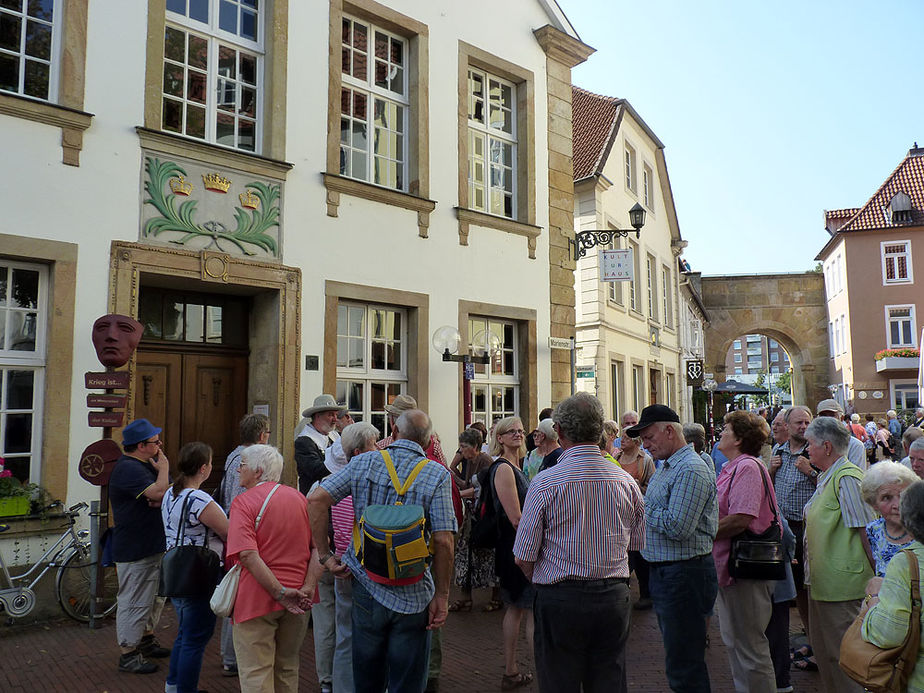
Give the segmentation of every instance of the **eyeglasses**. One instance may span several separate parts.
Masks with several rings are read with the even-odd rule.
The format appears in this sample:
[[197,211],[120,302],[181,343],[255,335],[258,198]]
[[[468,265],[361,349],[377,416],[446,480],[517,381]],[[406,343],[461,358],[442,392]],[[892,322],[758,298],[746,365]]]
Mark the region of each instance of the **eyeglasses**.
[[517,430],[511,430],[507,431],[500,435],[511,435],[509,434],[521,436],[525,435],[525,430],[519,429],[515,429]]
[[150,440],[144,441],[145,446],[146,445],[155,445],[159,447],[163,447],[163,441],[159,439],[156,440]]

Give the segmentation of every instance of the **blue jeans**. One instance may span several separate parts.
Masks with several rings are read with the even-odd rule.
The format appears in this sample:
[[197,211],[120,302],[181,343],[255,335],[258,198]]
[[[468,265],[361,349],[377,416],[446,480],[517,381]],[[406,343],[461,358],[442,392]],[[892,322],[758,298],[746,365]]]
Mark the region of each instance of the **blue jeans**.
[[386,608],[374,599],[358,580],[353,581],[352,633],[353,645],[353,674],[356,693],[381,693],[386,690],[404,693],[421,693],[426,687],[430,633],[426,628],[428,623],[428,613],[426,609],[416,614],[401,614]]
[[705,661],[706,636],[707,632],[706,619],[711,614],[717,595],[717,579],[714,561],[711,554],[683,561],[650,564],[650,592],[662,636],[665,652],[665,665],[667,678],[671,689],[678,692],[707,693],[711,690],[708,672]]
[[533,611],[535,618],[535,635],[534,650],[540,691],[554,693],[592,693],[624,693],[627,689],[625,659],[625,645],[629,634],[630,604],[627,580],[608,579],[590,581],[568,580],[552,585],[537,585]]
[[178,632],[172,648],[166,684],[170,691],[175,689],[178,693],[197,693],[198,683],[205,648],[214,631],[216,617],[209,605],[209,598],[172,598],[178,622]]

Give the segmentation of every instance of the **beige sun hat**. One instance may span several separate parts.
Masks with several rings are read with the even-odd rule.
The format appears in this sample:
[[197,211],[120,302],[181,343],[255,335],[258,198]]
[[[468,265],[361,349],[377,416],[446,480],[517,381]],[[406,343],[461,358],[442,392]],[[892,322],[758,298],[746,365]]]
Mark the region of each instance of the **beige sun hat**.
[[394,398],[391,404],[384,405],[384,408],[387,413],[394,416],[398,416],[407,411],[417,409],[418,405],[416,399],[409,395],[401,394]]
[[303,417],[309,419],[316,413],[326,411],[341,411],[348,408],[338,404],[334,396],[330,394],[322,394],[314,399],[313,406],[301,412]]

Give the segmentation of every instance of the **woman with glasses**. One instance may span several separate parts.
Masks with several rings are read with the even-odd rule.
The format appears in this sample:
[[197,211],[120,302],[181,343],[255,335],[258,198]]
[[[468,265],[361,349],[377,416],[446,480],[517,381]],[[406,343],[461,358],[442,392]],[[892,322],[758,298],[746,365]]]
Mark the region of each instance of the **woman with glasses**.
[[501,598],[506,607],[503,623],[503,639],[505,659],[505,671],[501,685],[502,690],[511,690],[530,684],[533,675],[518,671],[517,654],[517,643],[521,621],[527,613],[526,632],[529,647],[532,652],[534,623],[532,617],[533,588],[515,562],[512,549],[521,515],[522,505],[525,498],[528,482],[522,471],[522,462],[526,454],[524,425],[518,417],[508,417],[496,422],[490,450],[494,463],[482,473],[481,486],[486,496],[483,502],[497,515],[498,537],[495,553],[495,568],[499,581]]

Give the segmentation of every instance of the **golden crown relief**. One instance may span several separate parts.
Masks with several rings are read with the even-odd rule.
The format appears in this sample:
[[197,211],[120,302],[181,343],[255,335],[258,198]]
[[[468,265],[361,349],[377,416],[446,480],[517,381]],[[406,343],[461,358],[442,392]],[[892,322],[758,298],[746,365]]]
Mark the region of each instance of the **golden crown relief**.
[[204,186],[207,190],[223,193],[227,193],[227,192],[233,182],[229,179],[224,177],[220,174],[216,172],[206,174],[202,174],[202,178]]
[[259,207],[259,198],[249,189],[239,194],[239,199],[242,207],[255,210]]
[[192,184],[185,180],[184,176],[180,175],[169,180],[169,185],[173,193],[177,195],[188,196],[190,195],[193,189]]

